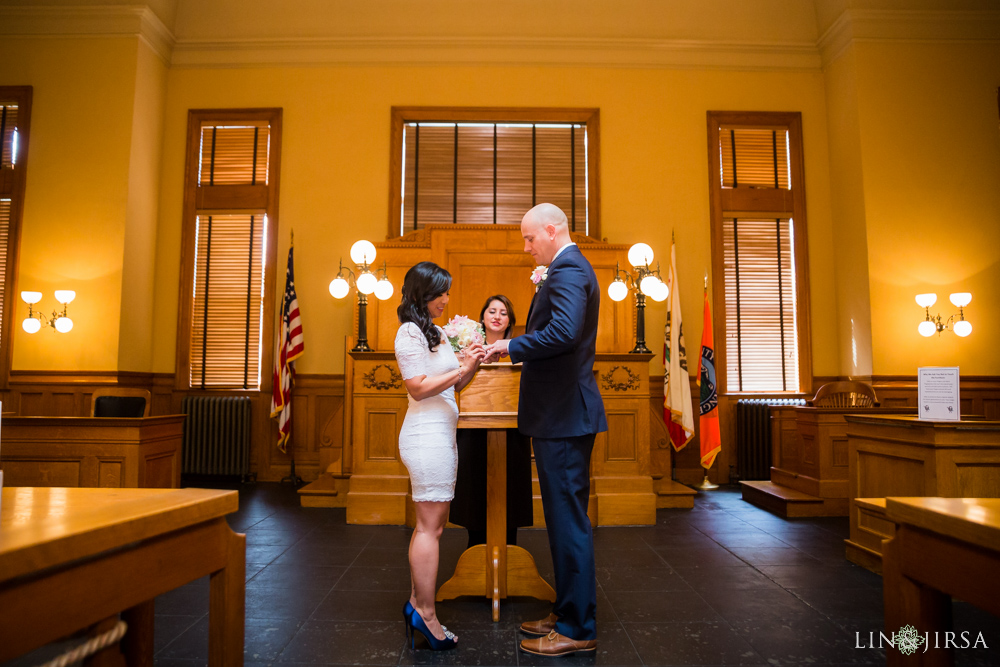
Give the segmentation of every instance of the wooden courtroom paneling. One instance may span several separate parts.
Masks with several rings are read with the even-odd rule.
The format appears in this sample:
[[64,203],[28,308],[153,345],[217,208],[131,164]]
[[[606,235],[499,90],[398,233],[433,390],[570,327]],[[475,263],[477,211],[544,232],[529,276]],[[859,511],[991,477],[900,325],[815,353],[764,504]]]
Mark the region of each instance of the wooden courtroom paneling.
[[7,486],[44,486],[138,488],[176,488],[180,486],[181,447],[184,417],[175,415],[137,419],[76,417],[6,417],[3,422],[3,458],[0,462]]
[[893,537],[894,526],[883,513],[853,502],[858,498],[878,499],[892,496],[907,497],[928,496],[952,498],[963,497],[1000,497],[1000,421],[926,421],[906,416],[872,416],[856,414],[847,416],[850,457],[849,461],[850,537],[847,543],[847,558],[870,569],[879,569],[882,540]]

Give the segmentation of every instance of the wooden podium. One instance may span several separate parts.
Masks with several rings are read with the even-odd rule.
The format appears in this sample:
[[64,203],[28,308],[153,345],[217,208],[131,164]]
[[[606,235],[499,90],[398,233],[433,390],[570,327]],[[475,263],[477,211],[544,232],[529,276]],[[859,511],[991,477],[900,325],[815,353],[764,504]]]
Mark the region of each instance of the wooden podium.
[[517,406],[521,367],[500,363],[482,366],[473,381],[458,396],[460,414],[458,428],[479,428],[487,430],[487,543],[468,548],[461,556],[452,577],[439,588],[436,599],[442,601],[464,595],[482,595],[492,600],[492,620],[499,621],[499,601],[509,596],[528,596],[550,601],[555,601],[555,591],[539,574],[533,557],[525,548],[506,544],[507,515],[506,490],[506,429],[517,427]]

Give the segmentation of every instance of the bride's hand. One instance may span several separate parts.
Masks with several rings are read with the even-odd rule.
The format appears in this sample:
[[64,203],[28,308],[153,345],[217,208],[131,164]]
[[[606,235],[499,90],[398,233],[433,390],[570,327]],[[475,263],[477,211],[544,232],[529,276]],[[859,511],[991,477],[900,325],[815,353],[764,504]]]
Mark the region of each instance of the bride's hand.
[[464,357],[462,364],[465,370],[471,372],[478,368],[486,354],[482,345],[478,344],[474,344],[464,349]]

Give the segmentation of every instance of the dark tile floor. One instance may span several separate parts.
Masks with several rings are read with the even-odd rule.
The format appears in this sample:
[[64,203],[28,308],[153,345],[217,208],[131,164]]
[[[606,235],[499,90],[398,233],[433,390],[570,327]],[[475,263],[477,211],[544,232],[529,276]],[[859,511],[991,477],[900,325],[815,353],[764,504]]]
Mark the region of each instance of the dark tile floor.
[[[406,549],[411,531],[405,527],[347,525],[343,509],[303,509],[291,487],[261,483],[240,488],[240,511],[229,519],[234,529],[247,534],[246,665],[548,665],[876,665],[885,663],[885,651],[869,647],[869,632],[877,639],[882,627],[881,578],[844,560],[843,540],[849,531],[846,518],[783,520],[744,502],[733,487],[698,495],[693,510],[659,510],[655,527],[601,527],[595,531],[598,586],[598,652],[558,659],[542,658],[517,651],[518,623],[547,615],[548,604],[531,599],[511,599],[501,606],[501,622],[492,624],[485,599],[465,598],[439,604],[442,621],[461,638],[457,650],[439,654],[405,643],[400,611],[409,591]],[[156,599],[155,663],[159,667],[188,667],[207,663],[208,579],[197,581]],[[958,601],[954,605],[954,629],[969,631],[972,643],[981,631],[988,647],[957,651],[956,665],[1000,665],[1000,621]],[[520,530],[518,541],[534,555],[543,576],[552,582],[552,567],[544,530]],[[465,530],[447,530],[442,540],[441,572],[450,574],[466,541]]]

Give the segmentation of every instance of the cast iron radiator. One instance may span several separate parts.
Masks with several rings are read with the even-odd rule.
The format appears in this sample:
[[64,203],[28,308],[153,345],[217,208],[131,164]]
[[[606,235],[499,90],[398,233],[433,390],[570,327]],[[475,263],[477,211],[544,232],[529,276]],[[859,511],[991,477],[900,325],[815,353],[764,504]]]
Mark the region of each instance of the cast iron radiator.
[[247,397],[201,396],[188,396],[183,399],[182,410],[187,416],[184,427],[182,472],[189,474],[206,475],[239,475],[245,478],[250,474],[251,414],[251,399]]
[[770,480],[771,454],[771,431],[769,415],[771,405],[805,405],[805,399],[739,399],[736,408],[737,472],[740,481]]

